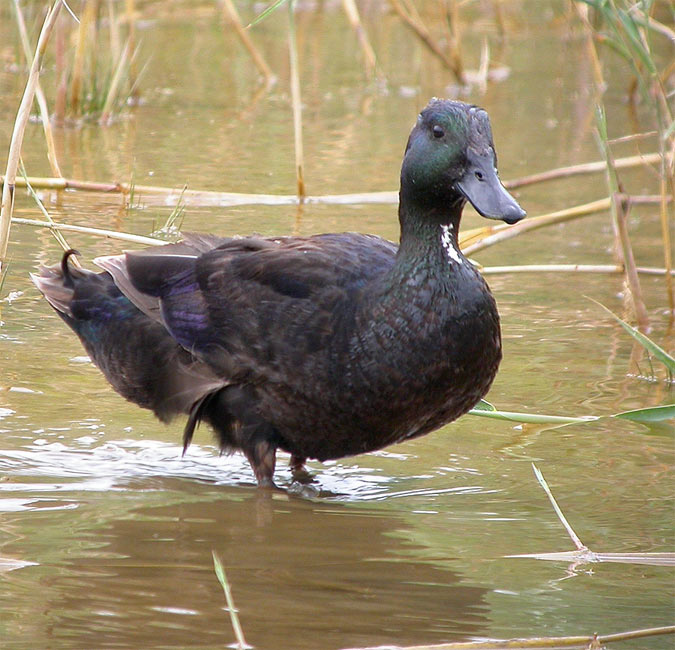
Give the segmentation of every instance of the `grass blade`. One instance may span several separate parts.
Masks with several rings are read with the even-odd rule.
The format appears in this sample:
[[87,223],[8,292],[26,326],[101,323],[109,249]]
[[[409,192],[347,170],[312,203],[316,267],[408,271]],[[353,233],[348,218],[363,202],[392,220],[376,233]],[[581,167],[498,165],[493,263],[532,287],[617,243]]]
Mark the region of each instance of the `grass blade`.
[[557,515],[576,547],[577,551],[586,552],[589,550],[582,542],[570,525],[556,501],[543,475],[534,463],[532,463],[532,468],[537,479],[550,501]]
[[238,616],[238,611],[235,607],[230,588],[225,572],[224,568],[220,560],[214,550],[212,552],[215,573],[223,589],[226,598],[228,611],[229,611],[233,628],[237,639],[237,649],[242,650],[252,647],[245,640]]
[[99,123],[107,125],[111,122],[111,114],[114,104],[118,99],[119,88],[123,77],[127,68],[127,63],[130,52],[130,40],[127,40],[121,56],[119,59],[110,84],[100,118]]
[[493,407],[490,409],[481,404],[467,412],[472,415],[505,421],[532,424],[545,424],[560,425],[591,422],[599,419],[599,416],[589,416],[573,417],[531,413],[503,411],[498,410]]
[[303,140],[302,135],[303,130],[302,123],[302,109],[299,66],[298,51],[295,20],[293,0],[289,1],[288,8],[289,31],[288,36],[290,71],[290,78],[293,120],[296,178],[298,200],[302,203],[305,197]]
[[646,50],[641,38],[635,22],[632,17],[623,10],[618,10],[618,16],[620,21],[623,26],[631,48],[636,56],[635,58],[639,58],[650,74],[655,75],[657,71],[653,61]]
[[[49,223],[54,224],[53,220],[39,197],[28,180],[25,168],[22,160],[20,160],[21,166],[21,171],[29,193]],[[62,233],[58,229],[52,228],[51,230],[52,234],[64,251],[66,251],[72,248],[68,243]],[[81,266],[75,255],[73,261],[76,266]]]
[[276,77],[262,55],[258,50],[246,30],[243,26],[238,12],[232,0],[222,0],[223,12],[227,22],[235,31],[238,37],[250,55],[255,65],[258,69],[265,79],[266,84],[271,85],[275,83]]
[[544,414],[504,411],[498,410],[490,403],[482,399],[468,414],[511,422],[517,422],[527,424],[549,424],[558,426],[579,423],[587,423],[599,420],[605,417],[624,419],[632,421],[649,423],[660,422],[675,418],[675,404],[666,405],[630,410],[605,416],[560,416]]
[[664,364],[671,376],[675,373],[675,359],[662,348],[638,330],[627,323],[617,316],[609,309],[597,301],[591,299],[610,315],[614,319],[637,341],[652,355]]
[[474,410],[489,411],[495,412],[497,409],[489,402],[483,399],[482,399],[475,405]]
[[246,30],[254,26],[263,20],[277,9],[283,4],[290,0],[276,0],[273,4],[268,7],[260,14],[249,23],[246,27]]
[[675,419],[675,404],[674,404],[625,411],[614,415],[612,417],[638,422],[660,422],[671,419]]

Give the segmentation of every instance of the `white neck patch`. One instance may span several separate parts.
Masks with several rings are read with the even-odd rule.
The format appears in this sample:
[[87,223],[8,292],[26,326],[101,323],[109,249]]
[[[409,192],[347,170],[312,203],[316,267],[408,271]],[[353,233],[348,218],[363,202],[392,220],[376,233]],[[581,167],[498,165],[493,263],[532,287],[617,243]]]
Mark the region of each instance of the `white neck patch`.
[[453,224],[441,225],[441,243],[448,257],[450,263],[454,262],[461,265],[462,263],[462,259],[455,247],[452,234]]

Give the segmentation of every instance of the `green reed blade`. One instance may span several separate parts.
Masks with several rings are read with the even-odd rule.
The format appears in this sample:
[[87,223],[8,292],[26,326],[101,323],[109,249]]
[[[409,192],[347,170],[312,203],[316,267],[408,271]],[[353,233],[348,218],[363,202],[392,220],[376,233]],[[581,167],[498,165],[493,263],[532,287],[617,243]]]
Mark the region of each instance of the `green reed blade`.
[[283,4],[290,0],[276,0],[273,4],[268,7],[252,21],[245,27],[248,29],[254,26],[263,20],[277,9]]
[[671,419],[675,419],[675,404],[669,404],[655,407],[651,407],[626,411],[611,416],[615,418],[625,419],[637,422],[660,422]]
[[505,411],[498,410],[489,402],[481,400],[468,414],[511,422],[518,422],[526,424],[547,424],[560,425],[592,422],[607,417],[630,420],[636,422],[660,422],[675,418],[675,404],[666,405],[630,410],[604,416],[579,416],[579,417]]
[[665,365],[668,371],[671,375],[675,374],[675,359],[662,348],[648,337],[635,328],[630,325],[617,316],[609,309],[597,301],[591,299],[611,316],[637,341],[651,354]]
[[252,648],[246,641],[244,637],[242,628],[239,620],[238,613],[233,600],[229,583],[227,579],[225,571],[221,561],[216,552],[212,550],[212,554],[216,576],[222,587],[226,598],[227,606],[234,632],[237,639],[237,650],[244,650]]
[[597,420],[599,416],[591,416],[571,417],[532,413],[501,411],[493,408],[489,409],[479,406],[467,412],[470,414],[477,416],[512,422],[517,422],[529,424],[552,424],[557,425],[564,424],[585,423]]

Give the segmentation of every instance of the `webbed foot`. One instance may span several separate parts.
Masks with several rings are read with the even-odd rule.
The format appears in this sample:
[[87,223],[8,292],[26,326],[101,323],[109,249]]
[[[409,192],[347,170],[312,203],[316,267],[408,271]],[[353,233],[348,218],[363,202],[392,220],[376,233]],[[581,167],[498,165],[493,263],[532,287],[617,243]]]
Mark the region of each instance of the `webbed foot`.
[[293,482],[304,485],[308,485],[314,481],[314,475],[308,471],[305,465],[307,459],[304,457],[292,455],[289,464],[291,469]]

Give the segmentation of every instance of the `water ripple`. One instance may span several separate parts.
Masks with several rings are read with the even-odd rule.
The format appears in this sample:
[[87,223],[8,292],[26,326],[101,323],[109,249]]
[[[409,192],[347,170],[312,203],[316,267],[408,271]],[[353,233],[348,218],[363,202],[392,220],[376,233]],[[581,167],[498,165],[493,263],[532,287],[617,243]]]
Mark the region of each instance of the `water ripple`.
[[[51,441],[47,438],[37,438],[24,447],[5,451],[0,456],[0,473],[6,477],[0,485],[0,492],[53,492],[78,490],[99,492],[113,490],[128,490],[132,481],[135,489],[146,491],[165,489],[164,479],[182,479],[219,485],[255,486],[255,481],[248,463],[242,455],[221,456],[215,447],[192,445],[186,455],[182,456],[182,446],[154,440],[131,440],[104,441],[85,434],[69,442]],[[428,480],[435,477],[427,474],[391,476],[380,468],[360,465],[353,461],[349,464],[329,461],[310,468],[315,474],[316,493],[322,499],[341,501],[365,502],[396,498],[426,499],[448,494],[464,495],[490,492],[483,487],[474,485],[454,487],[428,486]],[[286,462],[286,455],[281,453],[275,478],[281,487],[288,487],[293,481]],[[420,481],[426,482],[426,487],[406,489],[406,486],[418,485]],[[159,484],[147,480],[162,478]],[[20,477],[30,477],[24,482]]]

